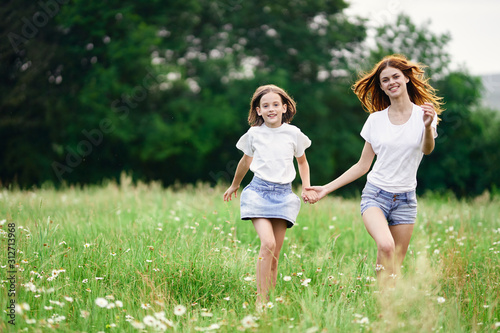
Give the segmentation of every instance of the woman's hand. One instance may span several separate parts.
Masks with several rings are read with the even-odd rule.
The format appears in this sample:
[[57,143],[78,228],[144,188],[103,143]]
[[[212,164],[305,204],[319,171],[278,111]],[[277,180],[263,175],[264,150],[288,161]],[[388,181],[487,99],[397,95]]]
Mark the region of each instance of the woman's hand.
[[326,190],[325,186],[311,186],[309,187],[305,187],[304,190],[308,192],[315,192],[317,197],[317,199],[315,202],[319,201],[320,200],[328,194],[327,190]]
[[433,104],[427,102],[422,105],[421,106],[424,112],[423,118],[424,124],[426,128],[430,127],[435,116],[435,110]]
[[312,204],[316,203],[319,199],[317,194],[315,191],[309,190],[310,191],[303,189],[301,195],[304,201],[304,202]]

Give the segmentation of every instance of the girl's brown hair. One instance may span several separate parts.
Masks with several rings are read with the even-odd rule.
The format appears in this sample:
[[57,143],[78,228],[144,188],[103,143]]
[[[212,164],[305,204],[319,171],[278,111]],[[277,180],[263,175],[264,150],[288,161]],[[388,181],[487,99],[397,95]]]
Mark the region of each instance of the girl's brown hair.
[[425,77],[423,68],[427,66],[409,61],[402,55],[394,54],[383,58],[369,73],[361,73],[359,80],[351,87],[361,102],[366,111],[370,113],[386,109],[390,104],[390,99],[381,88],[380,83],[380,75],[383,70],[388,67],[392,67],[400,70],[410,80],[407,84],[407,89],[411,102],[417,105],[421,105],[426,102],[432,103],[437,114],[441,114],[444,111],[441,106],[443,106],[442,97],[436,96],[436,90],[428,83],[429,79]]
[[275,93],[280,95],[282,104],[287,104],[287,111],[283,114],[282,119],[282,123],[290,123],[296,113],[296,103],[283,89],[278,87],[274,85],[265,85],[257,88],[251,100],[250,104],[250,108],[248,118],[248,123],[252,126],[261,126],[264,122],[263,117],[258,115],[256,108],[260,106],[260,101],[263,96],[268,93]]

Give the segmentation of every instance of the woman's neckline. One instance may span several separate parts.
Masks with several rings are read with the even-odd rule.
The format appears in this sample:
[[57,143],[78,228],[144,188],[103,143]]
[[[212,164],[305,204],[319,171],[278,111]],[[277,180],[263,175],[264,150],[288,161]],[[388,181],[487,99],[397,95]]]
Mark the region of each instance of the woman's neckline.
[[389,115],[389,111],[391,107],[390,105],[387,109],[387,118],[389,122],[392,126],[401,126],[407,124],[413,115],[414,104],[412,102],[411,106],[412,106],[410,114],[407,120],[404,122],[400,124],[396,124],[391,121],[391,119]]

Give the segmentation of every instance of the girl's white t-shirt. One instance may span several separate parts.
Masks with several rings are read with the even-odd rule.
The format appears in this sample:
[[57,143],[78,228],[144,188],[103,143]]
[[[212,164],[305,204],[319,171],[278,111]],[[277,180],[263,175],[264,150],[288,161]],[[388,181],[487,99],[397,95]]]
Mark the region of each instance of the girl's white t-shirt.
[[295,126],[285,123],[283,123],[279,128],[272,128],[268,127],[264,124],[252,127],[240,138],[236,145],[243,153],[254,158],[249,168],[257,177],[267,181],[282,184],[290,183],[295,179],[296,173],[293,161],[294,156],[300,158],[311,144],[311,140]]
[[[412,113],[409,119],[406,123],[399,125],[395,125],[390,122],[388,112],[388,108],[384,110],[375,112],[370,115],[362,128],[361,135],[372,147],[377,157],[374,165],[367,177],[368,182],[386,191],[396,193],[410,192],[416,189],[417,182],[416,177],[418,168],[423,156],[422,150],[423,136],[425,128],[423,120],[423,109],[417,105],[413,105]],[[434,137],[437,137],[437,114],[431,125],[434,129]]]

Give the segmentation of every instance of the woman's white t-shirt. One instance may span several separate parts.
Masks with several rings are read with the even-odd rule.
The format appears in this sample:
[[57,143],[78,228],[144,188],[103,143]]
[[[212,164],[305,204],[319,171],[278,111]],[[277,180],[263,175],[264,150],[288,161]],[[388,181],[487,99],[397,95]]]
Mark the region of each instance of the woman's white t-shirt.
[[[416,189],[417,182],[416,177],[417,171],[423,155],[422,151],[423,135],[425,128],[423,121],[423,109],[417,105],[413,105],[412,113],[409,119],[406,123],[399,125],[395,125],[390,122],[388,112],[388,108],[384,110],[371,113],[364,125],[361,132],[361,136],[371,145],[377,157],[374,165],[367,177],[368,182],[386,191],[396,193],[410,192]],[[437,114],[431,125],[434,129],[434,137],[437,137]]]
[[310,139],[305,135],[295,126],[285,123],[279,127],[275,128],[268,127],[264,124],[252,127],[240,138],[236,145],[243,153],[254,158],[249,168],[257,177],[267,181],[282,184],[290,183],[295,179],[296,173],[293,161],[294,156],[300,158],[311,144]]

